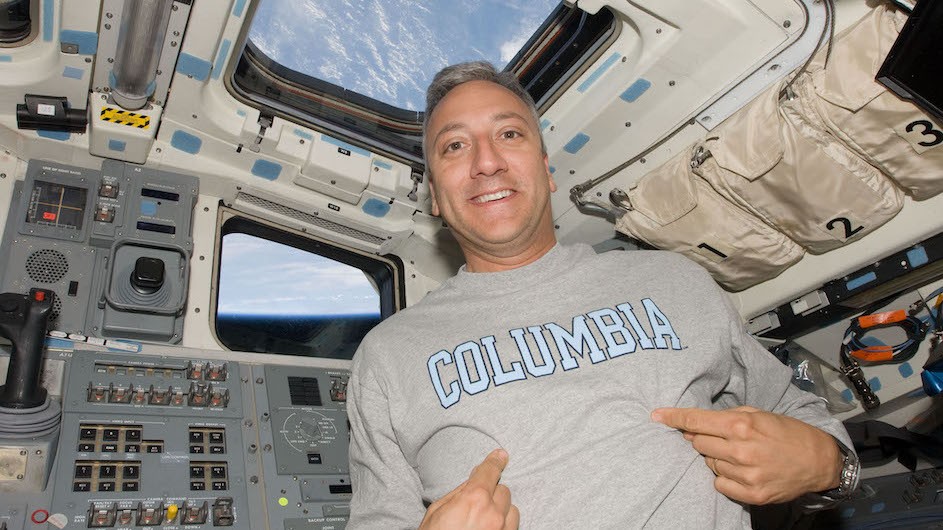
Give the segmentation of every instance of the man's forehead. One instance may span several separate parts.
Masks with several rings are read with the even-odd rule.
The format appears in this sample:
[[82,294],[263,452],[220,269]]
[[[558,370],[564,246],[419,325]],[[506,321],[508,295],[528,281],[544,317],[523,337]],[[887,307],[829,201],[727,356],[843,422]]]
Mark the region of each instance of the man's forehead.
[[515,94],[505,87],[489,81],[476,80],[464,83],[454,88],[446,94],[433,111],[430,122],[432,126],[428,132],[436,136],[442,133],[465,126],[463,115],[472,118],[484,118],[493,122],[516,119],[530,123],[530,113],[526,104]]

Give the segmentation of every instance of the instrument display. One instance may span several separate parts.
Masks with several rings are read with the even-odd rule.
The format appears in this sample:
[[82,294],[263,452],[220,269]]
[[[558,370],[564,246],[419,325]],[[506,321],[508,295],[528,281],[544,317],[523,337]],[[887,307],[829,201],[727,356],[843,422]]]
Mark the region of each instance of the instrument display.
[[88,192],[86,188],[77,187],[40,180],[35,180],[30,194],[25,223],[72,229],[78,231],[82,229],[86,208]]

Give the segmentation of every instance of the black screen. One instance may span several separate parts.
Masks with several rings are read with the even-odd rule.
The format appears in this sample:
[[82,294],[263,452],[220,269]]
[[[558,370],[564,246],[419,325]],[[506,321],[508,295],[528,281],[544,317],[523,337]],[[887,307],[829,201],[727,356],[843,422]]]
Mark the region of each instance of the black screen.
[[943,121],[943,40],[940,36],[943,25],[943,1],[935,0],[919,0],[895,43],[889,52],[875,79],[901,97],[912,101],[938,119]]

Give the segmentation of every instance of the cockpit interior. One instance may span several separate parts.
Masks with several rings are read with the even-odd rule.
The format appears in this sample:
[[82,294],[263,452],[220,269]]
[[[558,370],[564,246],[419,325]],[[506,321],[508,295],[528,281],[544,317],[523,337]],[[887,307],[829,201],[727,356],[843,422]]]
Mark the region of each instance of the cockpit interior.
[[[486,60],[517,77],[536,103],[556,193],[551,196],[555,236],[560,243],[589,243],[597,253],[659,249],[680,253],[705,268],[728,295],[750,334],[794,372],[793,384],[819,396],[852,433],[863,464],[860,491],[833,508],[804,517],[802,528],[933,528],[943,526],[943,175],[943,2],[932,0],[572,0],[448,2],[353,0],[0,0],[0,530],[100,528],[339,530],[348,522],[352,492],[348,458],[347,389],[352,359],[362,339],[379,322],[416,303],[454,274],[465,261],[447,225],[433,214],[422,141],[425,89],[437,70],[456,61]],[[776,516],[756,512],[754,528],[786,528]]]

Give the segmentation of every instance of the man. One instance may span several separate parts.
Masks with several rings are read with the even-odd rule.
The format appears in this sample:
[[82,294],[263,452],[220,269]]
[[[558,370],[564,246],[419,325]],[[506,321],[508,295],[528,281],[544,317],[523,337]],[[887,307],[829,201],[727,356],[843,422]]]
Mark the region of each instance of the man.
[[549,199],[555,189],[532,100],[509,73],[497,73],[488,63],[465,63],[440,71],[428,90],[424,144],[434,212],[447,222],[467,258],[465,267],[420,302],[380,324],[364,340],[354,360],[348,406],[352,431],[351,472],[354,491],[349,528],[517,528],[718,528],[751,527],[744,505],[780,502],[838,487],[845,466],[844,491],[854,486],[856,461],[835,440],[849,446],[847,435],[818,399],[791,386],[789,371],[743,331],[739,316],[704,270],[675,253],[643,251],[596,254],[588,247],[556,244]]

